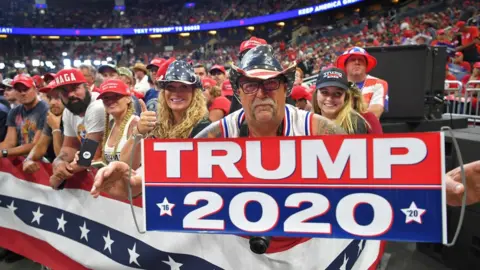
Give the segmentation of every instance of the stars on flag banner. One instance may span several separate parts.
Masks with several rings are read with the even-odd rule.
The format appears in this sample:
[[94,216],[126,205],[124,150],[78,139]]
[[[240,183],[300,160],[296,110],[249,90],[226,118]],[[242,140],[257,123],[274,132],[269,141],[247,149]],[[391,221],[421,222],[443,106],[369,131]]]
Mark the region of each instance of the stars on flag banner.
[[352,269],[355,264],[357,260],[360,256],[365,246],[366,242],[365,240],[352,240],[350,243],[336,258],[325,270],[345,270]]
[[[140,240],[100,223],[64,210],[30,201],[2,195],[0,195],[0,208],[6,208],[26,225],[62,236],[92,249],[92,252],[98,252],[118,263],[130,267],[144,269],[173,270],[206,269],[221,269],[221,268],[199,257],[193,255],[172,253],[159,250],[151,246]],[[164,210],[166,214],[170,213],[174,205],[165,198],[164,202],[169,208]]]

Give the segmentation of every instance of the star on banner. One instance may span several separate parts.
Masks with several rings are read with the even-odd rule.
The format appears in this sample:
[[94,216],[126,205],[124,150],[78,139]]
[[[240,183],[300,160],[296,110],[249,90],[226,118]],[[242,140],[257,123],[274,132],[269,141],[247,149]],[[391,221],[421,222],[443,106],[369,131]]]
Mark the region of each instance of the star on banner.
[[166,264],[168,264],[171,268],[171,270],[180,270],[180,267],[184,264],[178,263],[175,261],[169,256],[168,257],[169,261],[161,261],[164,262]]
[[169,203],[167,198],[165,197],[162,203],[158,203],[157,205],[160,209],[160,216],[167,215],[172,216],[172,209],[174,208],[175,204],[171,203]]
[[109,250],[110,254],[112,254],[111,247],[111,246],[114,242],[115,241],[111,239],[110,235],[110,231],[108,231],[107,236],[103,236],[103,238],[105,242],[104,251],[108,249],[108,252]]
[[61,229],[65,234],[65,225],[67,222],[64,218],[64,214],[62,213],[61,217],[57,219],[58,224],[57,231]]
[[40,225],[40,220],[41,218],[44,214],[40,212],[40,207],[38,207],[37,211],[32,211],[33,215],[33,219],[32,219],[31,223],[37,222],[38,225]]
[[415,203],[415,202],[412,201],[411,205],[407,208],[401,209],[401,210],[406,216],[405,224],[406,223],[407,224],[413,222],[413,221],[417,223],[422,224],[422,220],[421,218],[426,212],[426,210],[424,209],[418,208]]
[[136,252],[136,242],[131,250],[127,248],[129,255],[129,262],[130,264],[134,263],[140,267],[140,265],[137,260],[140,255]]

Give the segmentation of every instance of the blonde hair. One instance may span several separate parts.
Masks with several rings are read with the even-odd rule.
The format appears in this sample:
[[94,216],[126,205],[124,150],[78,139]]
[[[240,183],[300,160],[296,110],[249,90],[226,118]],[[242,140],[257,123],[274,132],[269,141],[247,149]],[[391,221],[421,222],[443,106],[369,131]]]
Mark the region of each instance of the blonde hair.
[[158,120],[154,129],[146,136],[163,139],[174,139],[188,138],[190,135],[194,127],[199,121],[208,116],[208,112],[205,98],[202,93],[201,89],[197,88],[193,91],[193,95],[191,103],[186,111],[185,111],[182,122],[176,125],[174,123],[173,112],[168,106],[165,97],[165,90],[161,90],[158,97],[158,107],[157,118]]
[[221,96],[221,91],[220,87],[219,87],[215,85],[215,86],[212,87],[209,91],[210,95],[212,98],[213,99],[218,97]]
[[[336,118],[334,121],[337,125],[341,126],[348,134],[355,134],[358,127],[357,122],[358,118],[362,119],[366,125],[367,129],[371,127],[368,123],[360,113],[366,112],[366,107],[364,111],[357,111],[354,106],[358,106],[358,101],[356,101],[359,92],[361,102],[363,102],[363,99],[359,90],[354,83],[349,83],[349,89],[345,93],[345,98],[344,103],[342,107],[338,113]],[[317,97],[318,93],[318,89],[316,89],[313,94],[312,99],[312,105],[314,113],[321,115],[321,110],[318,104]],[[366,106],[364,105],[360,105],[360,110]]]
[[368,108],[366,103],[365,102],[362,94],[360,89],[359,89],[355,83],[349,82],[350,86],[349,90],[353,100],[352,102],[354,110],[361,114],[366,113]]
[[[118,146],[122,138],[124,132],[127,127],[127,124],[129,120],[135,111],[133,103],[133,99],[131,99],[131,101],[127,110],[127,112],[120,126],[120,130],[117,137],[114,148],[113,154],[116,154]],[[105,114],[105,130],[103,135],[102,154],[102,161],[108,164],[108,162],[105,157],[105,146],[107,145],[109,136],[111,131],[112,131],[110,125],[110,116],[106,111]]]

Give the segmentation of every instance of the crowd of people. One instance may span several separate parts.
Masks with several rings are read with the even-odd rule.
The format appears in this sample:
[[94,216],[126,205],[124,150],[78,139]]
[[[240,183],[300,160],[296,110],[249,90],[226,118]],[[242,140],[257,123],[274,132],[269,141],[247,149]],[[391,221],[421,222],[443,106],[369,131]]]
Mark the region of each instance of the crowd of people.
[[[232,65],[228,73],[223,65],[216,65],[207,70],[205,66],[175,59],[154,59],[148,66],[138,63],[131,69],[104,64],[98,70],[91,66],[61,69],[58,73],[31,77],[26,74],[19,74],[2,82],[6,100],[2,100],[0,113],[6,113],[6,134],[0,145],[2,158],[26,156],[23,162],[23,172],[32,174],[39,169],[38,162],[52,162],[53,174],[49,177],[52,189],[60,189],[74,174],[92,168],[81,165],[79,152],[84,144],[92,141],[97,143],[96,152],[88,159],[102,169],[97,171],[91,193],[95,198],[104,192],[117,199],[129,199],[128,188],[130,184],[134,199],[142,195],[142,174],[136,172],[141,168],[141,151],[137,139],[148,138],[175,139],[200,138],[225,138],[279,136],[308,136],[338,134],[383,134],[379,119],[387,108],[388,82],[367,74],[377,65],[377,60],[360,47],[351,48],[335,59],[335,66],[322,68],[312,91],[301,86],[302,72],[295,63],[287,67],[282,66],[272,46],[262,39],[253,37],[241,44],[239,49],[240,65]],[[460,202],[464,187],[459,183],[460,175],[456,171],[449,174],[447,186],[449,204],[456,205]],[[22,259],[20,255],[4,250],[0,254],[7,264]],[[468,204],[480,202],[480,194],[469,195]],[[478,170],[478,161],[465,167],[470,171]],[[469,177],[472,185],[480,180],[476,177]],[[96,88],[97,73],[103,79]],[[367,241],[366,245],[377,245],[372,241]],[[299,239],[291,238],[292,243]]]
[[214,22],[265,15],[325,2],[324,0],[306,1],[289,0],[281,2],[270,0],[255,1],[241,0],[235,0],[212,2],[196,2],[193,7],[186,7],[184,2],[169,1],[165,3],[161,1],[147,0],[135,0],[126,2],[125,11],[114,11],[113,1],[96,2],[95,5],[86,5],[82,2],[67,3],[63,1],[48,1],[48,10],[36,9],[32,1],[24,0],[18,0],[12,1],[8,0],[0,2],[0,25],[8,27],[35,27],[56,28],[60,25],[64,28],[123,28],[153,26],[163,26],[195,24]]
[[[39,162],[50,162],[53,166],[53,173],[50,177],[51,188],[58,189],[75,174],[89,168],[79,165],[79,152],[86,141],[95,141],[99,146],[90,161],[102,167],[97,174],[91,193],[97,198],[102,191],[117,199],[128,199],[127,183],[131,183],[134,197],[142,196],[142,177],[135,172],[142,166],[140,145],[136,143],[139,138],[182,139],[193,138],[218,138],[347,134],[383,134],[379,119],[388,108],[388,82],[368,74],[377,66],[377,61],[363,47],[408,44],[431,44],[435,46],[446,46],[452,50],[451,62],[447,67],[447,75],[465,81],[480,79],[480,40],[477,26],[467,24],[467,19],[476,16],[476,11],[465,18],[460,9],[455,6],[444,12],[423,14],[397,23],[381,17],[372,29],[367,26],[357,35],[327,37],[313,33],[299,45],[288,45],[284,42],[268,43],[264,38],[252,37],[235,47],[219,48],[213,58],[196,60],[185,54],[152,55],[147,66],[138,60],[123,67],[108,63],[64,68],[55,73],[46,73],[32,76],[22,71],[2,81],[0,87],[0,149],[2,158],[24,157],[23,172],[32,174],[39,169]],[[464,189],[451,181],[448,189],[450,202],[455,205]],[[8,262],[19,260],[21,256],[8,251],[1,251],[0,257]],[[315,84],[308,88],[302,85],[303,78],[311,74],[318,74]],[[479,195],[469,197],[470,203],[478,202]],[[134,177],[123,181],[130,170]],[[457,182],[460,175],[451,173]],[[284,123],[292,128],[284,129]]]

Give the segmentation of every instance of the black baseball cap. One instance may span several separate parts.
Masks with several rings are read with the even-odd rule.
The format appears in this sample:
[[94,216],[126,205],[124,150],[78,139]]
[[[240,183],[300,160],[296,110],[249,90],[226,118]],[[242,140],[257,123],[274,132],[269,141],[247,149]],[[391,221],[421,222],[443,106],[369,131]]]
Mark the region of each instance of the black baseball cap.
[[344,90],[348,90],[349,88],[349,83],[346,74],[342,69],[336,68],[327,68],[329,69],[322,70],[320,74],[318,75],[316,83],[316,89],[332,86],[338,87]]

